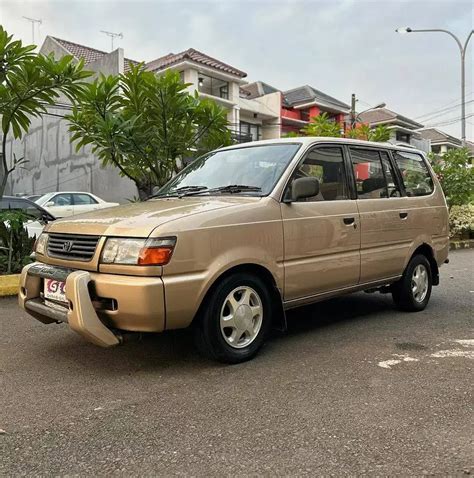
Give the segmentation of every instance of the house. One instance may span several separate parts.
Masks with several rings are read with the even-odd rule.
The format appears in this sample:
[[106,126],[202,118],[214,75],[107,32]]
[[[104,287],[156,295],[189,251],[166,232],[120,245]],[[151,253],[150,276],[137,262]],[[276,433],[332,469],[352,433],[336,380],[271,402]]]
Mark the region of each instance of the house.
[[344,125],[345,117],[350,111],[350,106],[308,85],[304,85],[290,90],[284,91],[281,111],[282,127],[282,133],[287,133],[293,131],[298,130],[307,125],[310,119],[323,113],[327,114],[331,120],[335,121],[341,125],[341,130],[344,130]]
[[368,124],[371,128],[380,125],[385,125],[390,131],[390,142],[395,143],[405,143],[413,146],[426,152],[430,152],[430,141],[423,138],[418,131],[423,125],[407,117],[393,111],[385,107],[380,107],[367,110],[358,115],[358,120],[362,123]]
[[422,138],[430,141],[431,145],[431,151],[436,154],[443,155],[449,150],[462,148],[462,142],[461,140],[446,133],[438,129],[434,128],[425,128],[427,129],[418,130]]
[[212,99],[223,107],[227,109],[229,126],[236,141],[251,141],[263,139],[280,138],[280,129],[279,124],[281,95],[279,91],[274,89],[263,91],[261,95],[253,95],[243,88],[247,87],[246,73],[230,65],[192,48],[176,54],[171,53],[145,64],[145,68],[158,74],[168,69],[179,71],[184,82],[190,84],[189,89],[191,93],[197,91],[200,97]]

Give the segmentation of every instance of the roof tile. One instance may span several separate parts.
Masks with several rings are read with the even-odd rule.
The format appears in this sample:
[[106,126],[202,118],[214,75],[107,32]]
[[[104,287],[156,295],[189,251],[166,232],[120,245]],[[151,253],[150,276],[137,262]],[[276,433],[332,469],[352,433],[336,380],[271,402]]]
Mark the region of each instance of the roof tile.
[[209,56],[197,50],[191,48],[177,54],[173,54],[171,53],[150,62],[146,64],[146,68],[151,71],[155,71],[163,69],[179,62],[187,60],[195,62],[217,70],[243,78],[248,74],[244,72],[216,59]]

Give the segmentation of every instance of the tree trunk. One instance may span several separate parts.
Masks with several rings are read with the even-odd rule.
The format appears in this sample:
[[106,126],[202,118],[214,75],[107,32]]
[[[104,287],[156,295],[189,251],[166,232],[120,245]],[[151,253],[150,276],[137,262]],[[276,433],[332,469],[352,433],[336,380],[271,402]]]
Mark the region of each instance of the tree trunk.
[[135,181],[137,188],[140,201],[144,201],[148,199],[153,193],[153,188],[154,188],[153,184],[150,183],[152,182],[144,181]]

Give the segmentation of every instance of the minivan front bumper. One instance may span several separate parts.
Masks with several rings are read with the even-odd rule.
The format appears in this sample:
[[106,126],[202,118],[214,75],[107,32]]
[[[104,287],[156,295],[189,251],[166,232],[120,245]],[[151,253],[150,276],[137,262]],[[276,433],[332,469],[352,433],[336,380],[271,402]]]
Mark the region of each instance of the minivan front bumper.
[[[110,347],[120,343],[120,331],[147,332],[162,332],[165,327],[164,291],[162,279],[158,277],[142,277],[97,273],[78,270],[72,270],[37,262],[24,267],[20,280],[19,305],[32,316],[44,323],[66,322],[76,332],[90,342],[103,347]],[[48,278],[65,282],[65,291],[68,304],[53,307],[43,299],[43,282]]]

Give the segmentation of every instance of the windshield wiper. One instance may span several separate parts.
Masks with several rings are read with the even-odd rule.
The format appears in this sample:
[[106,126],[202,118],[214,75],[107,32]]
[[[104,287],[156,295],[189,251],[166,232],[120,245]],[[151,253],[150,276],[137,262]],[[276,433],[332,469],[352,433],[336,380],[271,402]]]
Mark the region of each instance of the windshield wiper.
[[257,186],[242,185],[236,184],[230,185],[222,186],[204,190],[192,192],[191,194],[209,193],[213,193],[217,192],[222,193],[231,193],[231,194],[243,192],[260,192],[261,188]]
[[205,186],[189,185],[191,186],[184,186],[170,191],[166,193],[158,193],[154,195],[150,196],[150,198],[161,197],[179,196],[180,197],[186,195],[189,193],[199,192],[209,189]]

